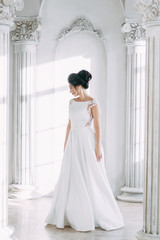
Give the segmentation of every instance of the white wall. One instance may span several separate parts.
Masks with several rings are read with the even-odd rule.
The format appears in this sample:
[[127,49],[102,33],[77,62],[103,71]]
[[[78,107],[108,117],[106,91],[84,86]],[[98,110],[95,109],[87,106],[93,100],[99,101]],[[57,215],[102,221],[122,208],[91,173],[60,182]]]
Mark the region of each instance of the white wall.
[[38,16],[39,14],[39,12],[42,0],[24,0],[24,7],[21,11],[17,11],[16,16]]
[[[72,97],[69,93],[66,79],[60,83],[56,78],[55,62],[63,60],[76,54],[87,54],[92,63],[90,69],[93,76],[90,90],[91,94],[98,99],[101,109],[101,115],[103,146],[105,154],[106,168],[108,176],[114,195],[118,195],[120,191],[120,187],[124,185],[125,143],[125,80],[126,76],[125,49],[123,41],[123,37],[120,29],[124,19],[120,2],[116,0],[102,0],[98,1],[94,0],[44,0],[40,11],[42,26],[40,43],[37,49],[37,79],[36,83],[37,99],[37,103],[36,114],[37,118],[36,137],[36,168],[37,184],[43,193],[54,189],[60,169],[67,119],[68,113],[68,99]],[[70,26],[74,20],[81,16],[86,18],[93,24],[96,29],[101,29],[105,38],[104,42],[91,33],[81,33],[71,34],[59,43],[56,38],[64,28]],[[36,1],[26,0],[24,10],[18,13],[18,16],[37,16],[41,1],[37,0]],[[60,101],[64,96],[67,100],[60,103]],[[84,42],[89,46],[87,51]],[[12,177],[10,173],[10,183]],[[60,136],[59,141],[57,137]]]
[[129,19],[140,19],[140,14],[136,12],[136,4],[137,0],[126,0],[125,3],[125,17]]
[[[57,38],[61,31],[68,26],[78,17],[82,16],[92,22],[95,28],[100,28],[102,31],[106,40],[103,47],[107,54],[104,58],[102,51],[98,58],[97,68],[95,71],[94,87],[92,89],[92,93],[97,96],[102,110],[102,118],[103,146],[105,151],[106,167],[108,177],[113,191],[116,196],[120,192],[120,188],[124,183],[124,152],[125,148],[124,144],[125,128],[125,51],[121,31],[120,32],[121,25],[124,21],[120,2],[115,0],[111,1],[102,0],[99,2],[91,0],[71,0],[67,1],[57,0],[56,1],[48,0],[44,3],[41,14],[42,28],[40,44],[38,48],[37,58],[38,66],[38,72],[37,91],[44,91],[44,89],[55,89],[56,84],[54,76],[55,60],[58,43]],[[66,57],[68,53],[68,49],[73,49],[64,44],[62,48],[64,52],[59,55],[62,59]],[[73,33],[66,41],[71,44],[77,39]],[[95,41],[93,46],[99,50],[98,41],[93,38],[92,42]],[[91,41],[91,38],[87,40],[87,35],[82,38],[86,41]],[[54,165],[54,159],[50,166],[50,167]],[[83,49],[79,47],[79,51],[83,51]],[[50,101],[50,109],[52,108],[52,104]],[[95,85],[99,88],[95,90]],[[53,98],[49,100],[53,102]],[[66,93],[66,98],[69,96]],[[74,54],[72,51],[70,55]],[[98,69],[102,69],[99,72]]]

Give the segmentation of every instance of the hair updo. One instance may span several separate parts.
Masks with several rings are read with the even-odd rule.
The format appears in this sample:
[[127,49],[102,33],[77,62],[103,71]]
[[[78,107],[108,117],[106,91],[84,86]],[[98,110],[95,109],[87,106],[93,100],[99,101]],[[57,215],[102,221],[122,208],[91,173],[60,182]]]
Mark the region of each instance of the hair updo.
[[68,82],[74,86],[75,87],[79,85],[80,85],[84,88],[87,89],[89,86],[89,82],[92,78],[92,76],[89,72],[85,70],[82,70],[77,73],[78,74],[74,73],[70,74],[68,78]]

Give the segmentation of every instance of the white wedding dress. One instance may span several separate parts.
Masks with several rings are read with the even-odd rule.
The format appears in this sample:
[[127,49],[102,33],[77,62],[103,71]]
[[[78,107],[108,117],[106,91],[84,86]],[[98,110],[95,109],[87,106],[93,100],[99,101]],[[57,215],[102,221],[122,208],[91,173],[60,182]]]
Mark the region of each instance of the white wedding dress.
[[[105,171],[103,156],[98,162],[95,153],[95,133],[92,122],[91,108],[98,103],[95,99],[84,102],[79,102],[73,99],[71,99],[69,107],[69,114],[71,121],[71,127],[63,156],[60,174],[55,189],[49,213],[45,221],[46,223],[55,225],[59,228],[64,228],[64,226],[70,226],[78,231],[86,231],[95,230],[95,227],[100,227],[106,230],[111,230],[120,228],[124,226],[123,218],[119,208],[111,190]],[[102,152],[103,154],[103,147]]]

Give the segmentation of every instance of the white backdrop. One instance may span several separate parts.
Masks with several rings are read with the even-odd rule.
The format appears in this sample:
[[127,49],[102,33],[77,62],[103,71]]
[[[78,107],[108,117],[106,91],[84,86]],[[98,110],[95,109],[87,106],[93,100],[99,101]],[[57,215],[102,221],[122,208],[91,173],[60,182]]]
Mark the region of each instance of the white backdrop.
[[[120,187],[124,185],[125,143],[125,79],[126,75],[125,54],[125,49],[123,41],[123,36],[121,32],[121,25],[124,21],[124,18],[120,2],[116,0],[102,0],[99,2],[95,0],[71,0],[67,1],[61,0],[46,0],[41,11],[41,36],[39,45],[37,49],[37,71],[36,92],[37,96],[36,107],[36,180],[42,192],[48,191],[54,188],[59,172],[66,126],[68,110],[68,101],[70,97],[65,77],[70,70],[72,72],[84,66],[92,71],[93,77],[90,91],[99,101],[101,107],[102,117],[102,124],[103,144],[106,160],[106,168],[108,176],[114,195],[118,195],[120,191]],[[62,30],[72,24],[74,20],[81,16],[93,23],[95,29],[101,29],[103,33],[105,40],[104,44],[96,37],[90,33],[78,34],[80,33],[73,34],[67,37],[59,44],[57,38]],[[72,69],[72,61],[74,58],[74,63]],[[60,74],[58,69],[63,69]],[[30,13],[33,15],[34,10]]]

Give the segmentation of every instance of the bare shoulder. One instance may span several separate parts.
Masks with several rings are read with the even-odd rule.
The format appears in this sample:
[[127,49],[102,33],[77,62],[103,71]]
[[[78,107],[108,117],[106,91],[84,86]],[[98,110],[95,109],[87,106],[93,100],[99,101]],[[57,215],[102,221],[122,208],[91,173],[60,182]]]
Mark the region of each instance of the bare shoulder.
[[88,101],[93,101],[95,99],[93,97],[89,96],[88,99]]

